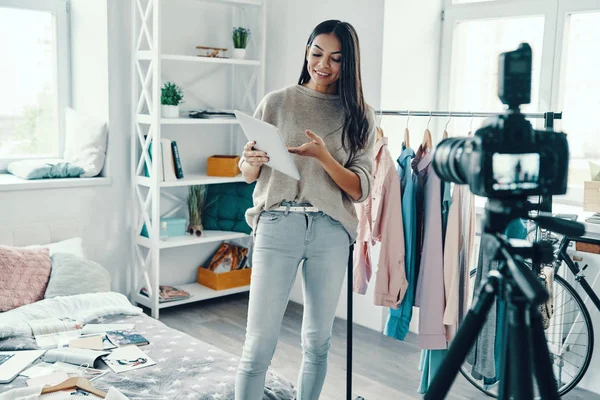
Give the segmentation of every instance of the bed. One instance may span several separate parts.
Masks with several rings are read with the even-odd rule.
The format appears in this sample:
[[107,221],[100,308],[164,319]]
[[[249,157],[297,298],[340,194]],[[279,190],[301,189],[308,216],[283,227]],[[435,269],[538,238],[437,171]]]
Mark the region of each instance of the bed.
[[[27,324],[27,320],[41,318],[77,316],[86,323],[126,323],[135,324],[135,329],[149,340],[150,344],[141,348],[157,365],[119,374],[110,371],[92,382],[95,387],[105,391],[113,386],[130,399],[217,399],[221,400],[234,399],[234,382],[239,359],[237,355],[232,355],[191,336],[173,329],[146,315],[119,293],[111,292],[75,295],[43,300],[0,314],[0,351],[14,350],[37,349],[36,343]],[[80,229],[72,223],[48,226],[31,226],[12,229],[0,229],[0,245],[21,246],[52,243],[81,235]],[[269,369],[267,377],[264,399],[272,400],[295,399],[295,390],[292,384]],[[19,376],[9,384],[0,385],[0,394],[26,385],[26,378]],[[100,360],[96,367],[107,368]]]

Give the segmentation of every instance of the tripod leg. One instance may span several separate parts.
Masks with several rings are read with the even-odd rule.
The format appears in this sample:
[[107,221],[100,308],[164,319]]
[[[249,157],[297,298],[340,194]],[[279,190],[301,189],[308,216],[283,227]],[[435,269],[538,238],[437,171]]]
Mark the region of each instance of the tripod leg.
[[500,356],[499,375],[498,400],[506,400],[510,399],[510,381],[508,378],[508,370],[507,366],[510,365],[509,356],[509,352],[506,345],[509,341],[507,325],[508,327],[508,314],[506,311],[506,301],[502,301],[500,307],[504,308],[502,321],[500,321],[501,325],[500,336],[503,344]]
[[509,355],[508,376],[510,383],[511,392],[514,400],[529,400],[533,399],[531,352],[531,336],[530,327],[528,323],[528,304],[520,302],[516,304],[512,303],[508,303],[508,334],[509,342],[507,343]]
[[555,400],[559,400],[557,386],[547,344],[547,340],[544,331],[542,319],[539,311],[537,308],[531,311],[532,327],[532,348],[536,381],[542,399]]
[[494,302],[500,285],[501,277],[497,271],[492,271],[488,276],[486,281],[480,290],[476,303],[466,315],[455,337],[452,342],[447,354],[424,397],[425,400],[436,400],[445,398],[469,351],[472,347],[477,337],[485,322],[486,316]]

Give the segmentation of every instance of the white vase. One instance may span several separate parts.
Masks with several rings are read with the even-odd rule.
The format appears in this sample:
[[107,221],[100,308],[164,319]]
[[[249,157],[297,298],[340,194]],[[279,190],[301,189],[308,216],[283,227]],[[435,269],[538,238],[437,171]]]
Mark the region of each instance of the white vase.
[[244,48],[234,48],[233,51],[233,58],[236,59],[245,59],[246,57],[246,49]]
[[161,114],[163,118],[179,118],[179,106],[165,105],[161,105]]

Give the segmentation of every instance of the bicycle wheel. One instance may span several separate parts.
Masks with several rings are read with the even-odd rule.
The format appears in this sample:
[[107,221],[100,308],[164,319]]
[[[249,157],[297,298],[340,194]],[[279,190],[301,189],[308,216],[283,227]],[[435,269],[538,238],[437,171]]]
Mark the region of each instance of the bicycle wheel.
[[[594,340],[593,327],[589,313],[582,300],[573,287],[560,276],[555,275],[553,289],[553,305],[554,311],[548,327],[545,331],[555,377],[557,382],[559,395],[563,396],[576,386],[585,374],[590,363],[593,350]],[[498,382],[487,384],[479,375],[471,373],[475,367],[466,360],[461,367],[461,374],[472,384],[485,394],[497,398]],[[470,274],[470,298],[472,298],[476,270],[472,270]]]

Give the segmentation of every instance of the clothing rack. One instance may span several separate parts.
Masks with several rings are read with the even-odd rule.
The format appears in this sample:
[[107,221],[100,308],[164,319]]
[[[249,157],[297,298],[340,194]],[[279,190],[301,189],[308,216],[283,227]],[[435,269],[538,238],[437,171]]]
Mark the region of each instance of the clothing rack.
[[[352,400],[352,362],[353,340],[352,341],[353,323],[353,258],[354,244],[351,244],[348,261],[347,284],[347,363],[346,386],[346,400]],[[385,116],[446,117],[467,118],[490,117],[504,115],[504,112],[484,112],[440,111],[415,111],[407,110],[403,111],[379,110],[375,112],[377,116]],[[523,113],[525,118],[538,119],[544,119],[544,127],[551,130],[554,126],[554,120],[562,119],[562,112],[546,112],[544,113]],[[547,209],[551,210],[551,196],[541,197],[540,205],[546,205]],[[362,397],[358,397],[363,400]]]

